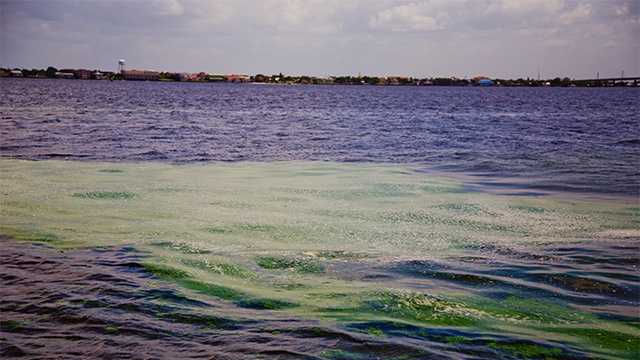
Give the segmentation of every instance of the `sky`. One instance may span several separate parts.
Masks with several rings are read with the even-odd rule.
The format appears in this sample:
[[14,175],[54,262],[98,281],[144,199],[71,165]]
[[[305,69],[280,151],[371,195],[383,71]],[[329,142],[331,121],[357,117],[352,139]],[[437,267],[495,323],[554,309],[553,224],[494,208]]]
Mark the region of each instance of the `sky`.
[[442,76],[472,77],[479,75],[502,78],[537,77],[538,70],[543,78],[564,77],[578,78],[617,77],[624,71],[626,76],[640,76],[640,0],[233,0],[0,0],[0,65],[4,67],[42,68],[46,66],[116,70],[118,59],[125,59],[127,68],[152,69],[163,71],[256,74],[305,74],[317,76],[362,74],[382,76],[401,75],[419,77]]

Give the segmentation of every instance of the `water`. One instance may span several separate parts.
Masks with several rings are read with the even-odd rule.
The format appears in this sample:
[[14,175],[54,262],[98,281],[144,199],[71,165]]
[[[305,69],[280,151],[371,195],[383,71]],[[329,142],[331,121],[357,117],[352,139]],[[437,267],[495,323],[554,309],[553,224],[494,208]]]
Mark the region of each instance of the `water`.
[[640,137],[638,89],[408,87],[288,86],[176,83],[1,79],[0,155],[30,159],[135,160],[157,160],[174,162],[223,161],[324,160],[346,162],[379,162],[421,164],[432,170],[461,172],[481,176],[477,181],[482,185],[638,196],[640,189]]
[[[0,246],[3,256],[3,271],[0,277],[4,284],[0,306],[4,319],[0,324],[5,343],[0,354],[6,357],[35,358],[173,358],[194,359],[213,354],[223,359],[239,359],[260,357],[284,359],[345,358],[377,359],[398,358],[426,358],[433,359],[502,357],[496,344],[506,347],[516,344],[513,340],[490,332],[481,335],[471,331],[443,328],[424,328],[386,321],[352,322],[347,329],[287,316],[239,313],[228,305],[213,298],[198,300],[190,299],[166,285],[152,283],[140,264],[140,254],[127,247],[58,253],[41,246],[19,245],[3,238]],[[553,355],[555,351],[562,351],[563,359],[580,359],[585,357],[584,352],[558,342],[528,341],[524,345],[554,348],[541,354]],[[427,270],[429,264],[413,264],[407,268],[398,263],[396,269]],[[608,252],[596,255],[617,262],[621,260]],[[558,255],[580,252],[573,249],[555,249]],[[383,332],[386,336],[366,336],[373,328]],[[313,354],[318,349],[331,349],[318,355]],[[489,289],[505,288],[495,282]],[[428,274],[420,270],[420,278]],[[546,314],[532,314],[542,318]]]
[[[639,152],[636,89],[567,89],[308,87],[1,79],[0,139],[0,357],[45,358],[199,358],[215,355],[223,359],[521,359],[636,359],[640,354],[640,208],[637,201]],[[606,198],[575,196],[571,193],[608,194]]]

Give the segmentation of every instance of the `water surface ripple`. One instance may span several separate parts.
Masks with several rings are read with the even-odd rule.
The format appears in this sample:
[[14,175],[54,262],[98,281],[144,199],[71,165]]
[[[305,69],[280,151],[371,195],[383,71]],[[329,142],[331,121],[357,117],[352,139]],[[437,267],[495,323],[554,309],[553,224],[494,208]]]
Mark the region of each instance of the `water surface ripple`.
[[338,86],[287,86],[175,83],[2,79],[0,102],[0,155],[27,159],[160,160],[173,162],[302,160],[363,161],[422,164],[440,169],[515,180],[498,186],[524,186],[549,190],[638,195],[640,190],[640,127],[638,121],[638,89],[404,87]]
[[[283,313],[238,309],[214,298],[195,298],[146,272],[141,264],[146,255],[126,246],[79,250],[61,252],[43,245],[19,243],[0,236],[0,251],[3,255],[0,294],[0,354],[3,358],[54,359],[94,358],[145,359],[206,358],[223,359],[267,358],[274,359],[486,359],[549,358],[586,359],[591,357],[581,349],[561,341],[525,338],[522,334],[508,335],[488,330],[444,326],[424,327],[382,319],[374,321],[348,321],[339,326],[288,316]],[[476,288],[486,295],[507,301],[517,288],[522,295],[531,290],[531,297],[558,297],[585,304],[589,301],[575,300],[594,298],[599,305],[588,309],[605,318],[615,317],[630,324],[638,322],[633,312],[638,307],[639,281],[629,268],[609,278],[603,271],[597,273],[603,282],[588,278],[595,272],[581,273],[564,269],[573,266],[577,268],[627,259],[636,270],[639,260],[624,251],[638,251],[637,244],[628,243],[621,248],[596,246],[585,250],[565,247],[549,249],[546,255],[521,253],[498,256],[502,262],[529,264],[500,281],[497,273],[481,268],[500,251],[476,252],[478,256],[452,259],[447,265],[419,261],[399,262],[383,267],[352,270],[353,276],[385,274],[398,283],[412,282],[417,286],[427,287],[423,280],[444,281],[439,286],[455,284],[467,289]],[[546,263],[549,271],[534,276],[537,261],[544,256],[559,256],[556,260]],[[548,322],[546,311],[538,308],[540,321]],[[576,280],[564,282],[565,274],[574,273]],[[637,344],[628,343],[628,352],[637,349]],[[626,295],[614,294],[621,288]],[[493,263],[491,269],[502,269]],[[615,281],[625,274],[624,281]]]

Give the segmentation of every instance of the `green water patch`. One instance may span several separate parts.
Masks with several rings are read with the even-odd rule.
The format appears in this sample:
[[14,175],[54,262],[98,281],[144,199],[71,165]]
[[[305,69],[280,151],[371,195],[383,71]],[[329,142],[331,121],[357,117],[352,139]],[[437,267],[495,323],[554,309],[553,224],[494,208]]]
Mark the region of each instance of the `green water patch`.
[[531,298],[525,298],[512,295],[500,300],[479,297],[475,297],[467,299],[467,304],[484,312],[495,319],[512,322],[515,321],[522,321],[552,324],[564,324],[577,323],[586,324],[596,322],[596,317],[587,313],[583,312],[559,303]]
[[313,211],[315,214],[335,218],[349,219],[377,223],[382,223],[396,225],[404,223],[408,224],[432,226],[437,225],[446,225],[460,230],[476,232],[506,233],[513,235],[527,235],[530,231],[519,226],[503,224],[457,217],[445,216],[424,210],[406,211],[366,211],[368,212],[349,210],[327,209]]
[[522,359],[543,359],[548,360],[559,359],[557,360],[563,359],[563,350],[559,348],[552,348],[535,344],[527,343],[501,343],[493,341],[488,343],[488,347],[516,356]]
[[353,352],[337,349],[331,349],[333,350],[328,350],[321,353],[320,356],[329,360],[365,360],[369,359],[368,355],[360,353]]
[[443,210],[466,214],[477,214],[481,213],[485,210],[480,206],[476,204],[460,203],[447,203],[443,204],[439,204],[432,207]]
[[510,205],[509,208],[515,210],[524,212],[529,213],[533,213],[538,214],[546,212],[547,210],[541,207],[530,206],[524,205]]
[[22,331],[23,330],[27,327],[25,322],[14,320],[0,320],[0,330],[11,333],[18,332]]
[[640,220],[640,207],[629,207],[631,208],[626,208],[625,210],[634,217],[636,225]]
[[244,308],[262,310],[279,310],[292,308],[298,306],[298,304],[283,300],[258,297],[253,296],[241,291],[228,287],[216,284],[201,281],[193,279],[189,273],[183,270],[164,265],[145,263],[143,265],[144,269],[163,280],[175,282],[179,286],[209,296],[233,302],[236,306]]
[[437,194],[448,193],[455,194],[462,193],[466,192],[463,187],[459,184],[451,183],[452,184],[438,183],[429,183],[424,185],[420,188],[423,192]]
[[100,200],[126,200],[131,199],[137,196],[135,193],[129,192],[125,192],[119,191],[121,192],[103,191],[94,191],[90,192],[75,193],[71,196],[78,198]]
[[182,263],[188,266],[196,268],[205,270],[212,273],[228,276],[246,279],[256,277],[255,273],[239,265],[228,263],[210,261],[207,259],[183,259]]
[[104,327],[104,329],[105,333],[112,334],[116,334],[120,332],[120,328],[118,326],[114,325],[108,325]]
[[277,226],[270,224],[246,223],[241,223],[239,224],[230,224],[223,226],[216,225],[212,226],[208,226],[202,229],[204,231],[210,234],[224,234],[253,232],[262,233],[272,233],[278,230]]
[[125,171],[120,169],[110,168],[108,169],[102,169],[98,170],[98,172],[103,173],[124,173]]
[[311,258],[303,258],[279,256],[260,256],[255,259],[257,265],[264,269],[273,270],[286,270],[295,271],[301,273],[320,273],[324,272],[324,266],[316,260]]
[[197,292],[210,296],[218,298],[225,300],[241,300],[247,296],[243,292],[227,287],[220,285],[199,281],[191,279],[184,279],[177,281],[178,285]]
[[354,293],[336,292],[319,292],[317,293],[313,292],[306,294],[310,297],[316,299],[333,299],[331,300],[340,299],[347,299],[351,298],[355,295]]
[[230,201],[218,201],[210,202],[209,205],[232,209],[249,209],[255,206],[255,204],[250,203],[246,202],[236,201],[228,200]]
[[0,234],[4,235],[13,239],[20,241],[30,242],[45,243],[53,243],[60,242],[61,238],[57,235],[53,233],[39,230],[30,230],[32,231],[12,227],[0,226]]
[[160,242],[155,242],[150,244],[150,245],[168,250],[175,251],[185,254],[207,254],[211,253],[211,251],[200,248],[190,243],[177,241],[162,241]]
[[203,229],[206,232],[212,234],[225,234],[233,232],[229,229],[224,227],[216,226],[210,226]]
[[170,187],[164,187],[160,188],[154,188],[150,189],[151,192],[155,192],[164,193],[169,194],[167,195],[174,194],[183,192],[187,192],[190,190],[180,188]]
[[404,198],[413,196],[420,191],[419,187],[413,185],[403,184],[370,184],[366,187],[356,186],[346,189],[321,189],[299,188],[274,188],[273,190],[286,192],[292,194],[309,196],[321,199],[353,201],[372,200],[390,198]]
[[568,327],[564,328],[546,328],[545,330],[553,333],[572,336],[579,339],[579,341],[587,344],[597,351],[619,356],[628,359],[638,359],[640,356],[640,334],[631,335],[617,331],[594,328],[589,328]]
[[420,189],[418,186],[411,184],[384,183],[378,183],[371,186],[371,191],[372,195],[376,196],[395,197],[408,197],[415,196]]
[[[587,335],[561,335],[540,327],[604,328],[624,332],[638,329],[614,314],[630,313],[638,278],[628,270],[639,264],[633,248],[620,249],[620,241],[637,238],[638,210],[627,202],[564,199],[554,195],[537,199],[465,191],[460,183],[417,172],[405,166],[295,162],[214,164],[106,163],[47,161],[32,162],[0,158],[0,233],[22,240],[48,243],[60,247],[90,247],[128,244],[144,251],[145,268],[156,277],[152,284],[171,280],[187,297],[245,307],[233,311],[260,314],[247,308],[286,311],[288,316],[341,324],[347,321],[391,321],[429,328],[453,328],[470,332],[493,331],[500,334],[488,338],[502,344],[501,338],[527,337],[541,342],[561,337],[598,356],[598,346],[588,347]],[[390,341],[389,330],[370,323],[363,331],[369,341]],[[585,238],[597,243],[615,242],[617,247],[598,253],[582,251]],[[474,340],[492,354],[508,358],[524,356]],[[561,244],[581,244],[564,254],[547,249]],[[150,302],[171,306],[160,292]],[[176,300],[182,308],[203,306]],[[100,168],[116,168],[123,173],[99,172]],[[586,305],[576,312],[567,304]],[[404,269],[391,269],[391,265],[402,262]],[[424,261],[411,269],[409,261]],[[414,340],[423,338],[414,333],[407,333]],[[470,260],[456,265],[464,255]],[[452,338],[467,334],[449,333]]]
[[402,319],[419,323],[426,323],[434,325],[467,327],[477,325],[478,321],[479,312],[464,305],[464,304],[414,292],[403,292],[382,291],[368,294],[367,295],[356,312],[369,313],[381,315],[392,318]]
[[296,282],[275,282],[268,285],[272,287],[279,290],[296,291],[298,290],[309,289],[313,287],[307,284]]
[[159,264],[151,263],[142,263],[142,267],[148,272],[164,280],[175,281],[188,278],[190,275],[189,273],[183,270],[168,266]]
[[210,296],[225,300],[232,301],[234,305],[243,308],[262,310],[279,310],[293,308],[299,305],[291,302],[278,299],[262,298],[252,296],[240,291],[227,287],[210,283],[206,283],[190,279],[186,279],[178,281],[178,285],[182,286],[191,290]]
[[379,337],[384,336],[384,331],[381,329],[377,327],[372,326],[365,329],[365,332],[370,335]]
[[243,224],[237,224],[233,226],[235,228],[242,231],[255,232],[272,232],[278,229],[275,225],[265,224],[245,223]]

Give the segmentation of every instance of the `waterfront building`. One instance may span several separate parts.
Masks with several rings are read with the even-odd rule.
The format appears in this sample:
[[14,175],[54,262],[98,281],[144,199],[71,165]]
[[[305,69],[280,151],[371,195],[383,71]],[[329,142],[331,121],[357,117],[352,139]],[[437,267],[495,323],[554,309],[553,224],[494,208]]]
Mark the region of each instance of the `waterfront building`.
[[13,77],[23,77],[23,72],[20,70],[11,70],[10,72],[10,76]]
[[207,81],[214,82],[223,82],[227,81],[227,77],[224,75],[216,74],[212,74],[207,77]]
[[59,71],[55,73],[55,77],[58,78],[69,79],[73,79],[75,78],[75,74],[72,72],[67,72]]
[[231,74],[226,77],[228,82],[248,82],[250,81],[250,77],[249,75],[237,74]]
[[145,81],[158,81],[160,78],[160,73],[156,71],[146,70],[137,70],[133,69],[131,70],[121,70],[121,74],[124,80]]
[[493,80],[489,79],[482,79],[478,81],[478,84],[481,86],[493,86],[494,84]]
[[179,82],[180,81],[190,81],[194,82],[201,81],[205,81],[207,80],[209,75],[207,73],[201,72],[199,73],[182,73],[178,75]]
[[92,78],[92,73],[90,70],[84,69],[77,69],[79,70],[74,70],[73,72],[76,78],[86,80],[88,80]]

